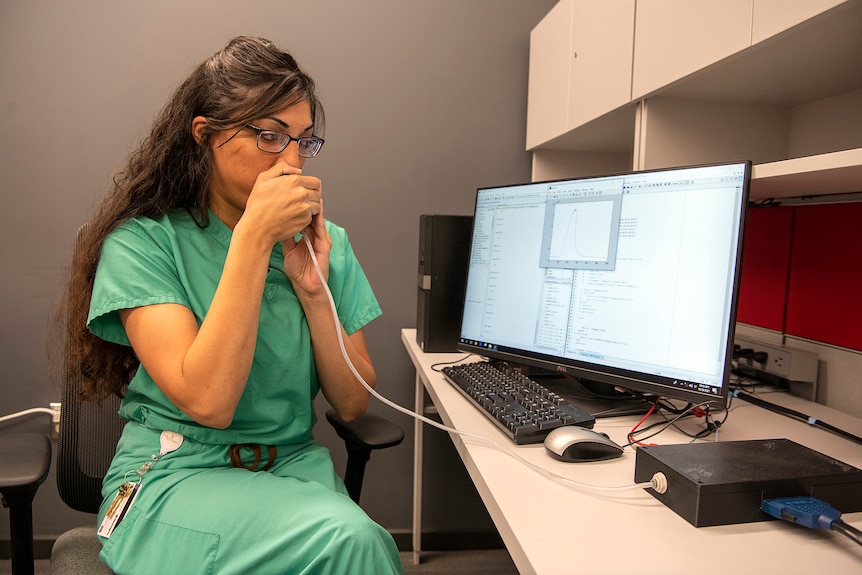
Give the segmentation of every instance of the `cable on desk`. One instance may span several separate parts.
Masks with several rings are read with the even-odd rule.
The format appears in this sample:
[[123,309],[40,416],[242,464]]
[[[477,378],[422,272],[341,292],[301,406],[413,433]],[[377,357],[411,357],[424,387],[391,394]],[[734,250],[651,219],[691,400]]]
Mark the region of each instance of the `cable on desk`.
[[839,519],[832,523],[832,529],[846,536],[856,543],[862,546],[862,531],[861,531]]
[[752,404],[785,416],[799,420],[812,425],[818,426],[857,443],[862,444],[862,438],[839,428],[833,426],[823,421],[803,413],[759,398],[749,394],[736,390],[731,392],[733,397],[738,397]]
[[558,482],[581,488],[599,491],[618,491],[649,488],[656,488],[658,480],[654,477],[652,481],[614,487],[596,486],[576,481],[549,471],[526,460],[518,454],[505,448],[493,439],[477,434],[466,432],[452,428],[425,417],[393,402],[372,388],[364,379],[352,363],[344,345],[342,330],[339,320],[335,303],[327,282],[318,263],[308,236],[304,234],[303,237],[320,280],[325,289],[333,315],[337,337],[342,355],[351,372],[370,394],[393,409],[439,429],[478,441],[483,445],[496,449],[515,459],[532,470]]
[[[635,444],[646,445],[642,442],[663,432],[671,426],[675,427],[679,432],[691,438],[692,442],[698,439],[702,439],[713,433],[717,434],[715,441],[718,441],[718,431],[727,419],[729,412],[729,404],[721,420],[714,419],[708,409],[709,403],[705,402],[698,404],[688,404],[682,408],[678,408],[656,398],[652,407],[627,435],[629,442],[622,447],[630,446]],[[684,430],[677,424],[686,417],[705,417],[706,426],[696,433]],[[646,419],[653,412],[657,413],[664,419],[641,429],[640,427]],[[656,428],[660,428],[655,432],[640,438],[635,438],[636,434],[644,433]],[[665,410],[676,416],[670,420]]]
[[[623,446],[624,447],[632,445],[638,443],[636,444],[642,445],[641,441],[634,438],[635,433],[637,433],[638,429],[645,420],[655,411],[659,401],[655,401],[644,415],[631,430],[627,435],[629,443]],[[652,436],[647,437],[643,439],[647,439]]]

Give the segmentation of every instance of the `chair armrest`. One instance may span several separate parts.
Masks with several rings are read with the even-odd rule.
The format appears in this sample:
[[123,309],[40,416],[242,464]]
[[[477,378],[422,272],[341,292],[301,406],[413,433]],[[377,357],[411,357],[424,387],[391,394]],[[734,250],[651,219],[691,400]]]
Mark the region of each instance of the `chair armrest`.
[[36,433],[5,433],[0,435],[0,489],[5,494],[21,490],[36,490],[46,478],[49,470],[51,459],[51,441],[44,435]]
[[351,422],[344,422],[333,410],[329,410],[325,413],[327,419],[341,438],[347,442],[355,444],[371,450],[386,448],[400,444],[404,437],[404,432],[398,425],[384,418],[368,412]]

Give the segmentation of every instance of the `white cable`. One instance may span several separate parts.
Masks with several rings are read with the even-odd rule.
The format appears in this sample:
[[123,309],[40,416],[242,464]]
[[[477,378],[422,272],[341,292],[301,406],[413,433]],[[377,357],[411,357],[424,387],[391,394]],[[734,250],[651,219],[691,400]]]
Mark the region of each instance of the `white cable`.
[[326,292],[332,311],[341,352],[350,370],[371,395],[390,407],[398,411],[432,426],[445,431],[476,440],[480,443],[498,450],[508,455],[538,473],[556,481],[573,486],[601,491],[621,491],[654,487],[653,483],[648,482],[615,487],[596,486],[576,481],[549,471],[525,459],[518,454],[504,447],[494,440],[484,436],[455,429],[425,417],[393,402],[380,394],[367,383],[355,367],[349,357],[344,344],[341,325],[338,319],[337,309],[333,297],[319,265],[310,241],[307,235],[303,235],[314,266]]
[[44,413],[54,415],[56,411],[49,408],[32,408],[19,412],[0,417],[0,422],[2,422],[31,414],[40,413]]

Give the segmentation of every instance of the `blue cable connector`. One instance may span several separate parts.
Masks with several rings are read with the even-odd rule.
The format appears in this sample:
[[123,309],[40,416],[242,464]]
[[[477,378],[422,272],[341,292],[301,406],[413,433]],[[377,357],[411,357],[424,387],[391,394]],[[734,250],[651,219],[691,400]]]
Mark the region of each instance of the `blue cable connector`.
[[842,513],[822,500],[811,497],[790,497],[764,500],[761,504],[761,509],[770,516],[810,528],[818,528],[838,531],[858,544],[862,545],[862,532],[840,519]]

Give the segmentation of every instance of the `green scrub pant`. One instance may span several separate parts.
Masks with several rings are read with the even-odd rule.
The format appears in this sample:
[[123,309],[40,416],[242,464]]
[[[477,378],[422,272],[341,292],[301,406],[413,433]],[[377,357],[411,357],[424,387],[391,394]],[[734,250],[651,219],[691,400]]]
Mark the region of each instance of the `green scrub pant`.
[[[191,575],[196,574],[401,574],[400,557],[391,535],[372,520],[348,496],[340,477],[335,473],[328,450],[312,441],[303,445],[279,446],[275,464],[265,473],[231,467],[227,446],[205,444],[185,438],[180,448],[160,458],[142,478],[140,489],[123,520],[103,543],[101,558],[117,574]],[[100,523],[123,481],[138,481],[134,471],[159,451],[159,432],[131,422],[126,427],[103,486],[104,501],[99,516]]]

